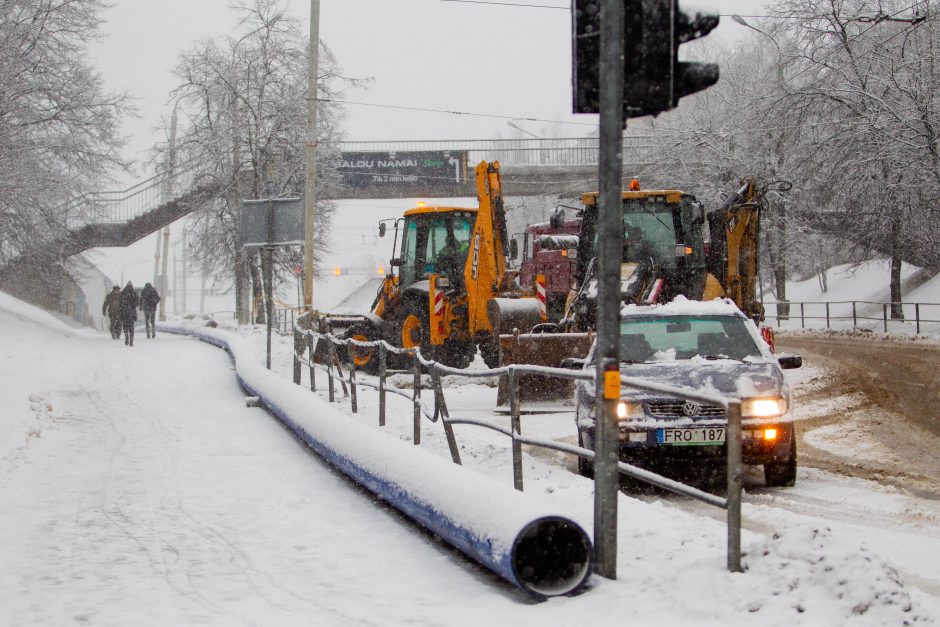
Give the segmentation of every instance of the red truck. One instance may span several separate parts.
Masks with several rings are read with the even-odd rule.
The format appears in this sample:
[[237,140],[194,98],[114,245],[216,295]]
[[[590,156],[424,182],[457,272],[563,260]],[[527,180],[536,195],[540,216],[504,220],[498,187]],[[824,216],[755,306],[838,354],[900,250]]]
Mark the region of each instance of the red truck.
[[546,297],[547,319],[551,322],[558,322],[563,314],[566,301],[573,282],[577,242],[581,227],[581,218],[565,219],[563,212],[556,211],[549,222],[528,225],[522,234],[516,234],[514,238],[521,239],[522,258],[519,263],[519,285],[527,286],[534,285],[536,275],[544,275],[546,283]]

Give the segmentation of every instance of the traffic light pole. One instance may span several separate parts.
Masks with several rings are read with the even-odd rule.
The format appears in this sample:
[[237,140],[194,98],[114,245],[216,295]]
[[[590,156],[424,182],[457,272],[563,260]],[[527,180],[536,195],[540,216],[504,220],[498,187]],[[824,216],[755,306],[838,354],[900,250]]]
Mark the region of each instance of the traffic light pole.
[[617,552],[617,502],[619,491],[618,461],[619,453],[616,407],[620,397],[619,354],[620,266],[623,239],[621,210],[622,152],[624,69],[624,28],[625,12],[623,0],[601,0],[600,17],[599,112],[600,116],[599,195],[597,230],[599,243],[597,319],[595,456],[594,467],[595,489],[594,519],[595,571],[602,576],[616,580]]

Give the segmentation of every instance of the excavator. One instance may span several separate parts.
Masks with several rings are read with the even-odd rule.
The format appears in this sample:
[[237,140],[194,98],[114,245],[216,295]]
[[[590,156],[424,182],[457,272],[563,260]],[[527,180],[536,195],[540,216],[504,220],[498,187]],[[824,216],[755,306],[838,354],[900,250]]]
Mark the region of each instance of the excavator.
[[[680,294],[696,301],[728,296],[748,316],[757,321],[763,320],[763,309],[758,300],[756,283],[761,202],[755,179],[749,178],[718,207],[709,213],[693,195],[677,190],[641,190],[636,179],[631,181],[629,190],[622,192],[623,240],[621,267],[621,299],[624,304],[651,304],[670,301]],[[567,298],[564,315],[558,323],[539,323],[527,333],[517,332],[499,335],[500,365],[520,363],[557,366],[567,357],[584,357],[592,344],[596,317],[597,282],[596,277],[597,237],[596,233],[598,193],[592,192],[581,195],[581,228],[574,249],[569,249],[568,256],[576,258],[572,288]],[[528,399],[556,397],[560,388],[548,380],[534,378],[520,388]],[[553,238],[549,236],[540,241],[542,250],[550,248],[554,241],[568,248],[574,243],[570,236]],[[766,329],[763,336],[772,344],[772,338]]]
[[[370,312],[349,326],[346,336],[361,341],[383,339],[398,347],[421,349],[421,354],[451,367],[463,368],[469,365],[478,347],[485,362],[494,367],[498,361],[498,328],[530,328],[546,319],[544,301],[536,297],[537,289],[522,289],[517,284],[518,271],[508,268],[507,260],[515,243],[507,237],[506,212],[503,201],[499,163],[482,161],[475,168],[479,207],[419,206],[405,211],[402,217],[383,220],[379,224],[379,234],[384,238],[390,221],[395,230],[390,270],[378,290]],[[378,369],[378,352],[375,348],[353,347],[350,355],[357,368],[373,373]],[[401,356],[388,354],[388,367],[393,369],[407,366]]]

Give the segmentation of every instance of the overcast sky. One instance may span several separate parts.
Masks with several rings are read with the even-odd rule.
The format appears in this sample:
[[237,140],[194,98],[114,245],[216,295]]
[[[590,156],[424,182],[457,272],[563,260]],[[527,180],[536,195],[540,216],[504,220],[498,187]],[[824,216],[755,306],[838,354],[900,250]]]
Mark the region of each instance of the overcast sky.
[[[563,0],[490,0],[496,2],[551,5],[562,8],[539,8],[431,0],[320,0],[320,38],[332,49],[348,76],[374,79],[369,89],[348,89],[344,98],[351,101],[569,122],[561,125],[521,120],[516,123],[533,134],[584,136],[597,116],[571,115],[571,32],[569,4]],[[129,92],[135,99],[141,117],[125,124],[129,156],[138,157],[164,136],[153,131],[167,110],[168,94],[177,82],[172,73],[178,54],[200,40],[232,34],[237,17],[226,0],[114,0],[114,6],[104,12],[103,40],[92,48],[92,59],[103,75],[109,90]],[[349,140],[478,139],[517,134],[503,119],[398,110],[348,104],[345,132]],[[694,6],[709,6],[725,14],[755,15],[761,12],[759,0],[694,0]],[[728,41],[747,30],[726,17],[709,38]],[[288,6],[308,32],[310,0],[287,0]]]
[[[501,6],[437,0],[320,0],[320,38],[331,48],[348,76],[374,79],[370,89],[348,89],[345,98],[351,101],[562,121],[566,124],[519,120],[516,124],[534,134],[583,136],[597,123],[596,115],[571,115],[571,31],[569,3],[564,0],[487,0],[491,2],[554,5],[562,9]],[[103,40],[90,50],[109,90],[127,92],[134,97],[141,117],[126,122],[123,133],[128,136],[127,156],[144,160],[148,149],[166,137],[155,129],[168,111],[168,95],[178,82],[172,73],[179,53],[200,40],[232,34],[237,18],[228,0],[113,0],[114,6],[104,12]],[[482,139],[520,135],[502,118],[441,114],[349,105],[344,130],[348,140]],[[152,279],[153,236],[125,248],[96,249],[93,260],[115,281],[126,278],[139,283]],[[709,7],[725,15],[761,15],[761,0],[693,0],[696,7]],[[708,40],[730,41],[748,31],[726,16]],[[309,29],[310,0],[287,0],[306,33]],[[142,167],[126,180],[127,186],[149,174]],[[181,230],[173,227],[173,240],[177,241]]]

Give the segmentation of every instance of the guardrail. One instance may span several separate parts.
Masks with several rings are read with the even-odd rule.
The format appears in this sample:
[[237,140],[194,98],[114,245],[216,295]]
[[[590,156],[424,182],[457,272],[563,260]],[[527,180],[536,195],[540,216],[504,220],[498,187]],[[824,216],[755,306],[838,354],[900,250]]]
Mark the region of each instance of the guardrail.
[[[865,321],[879,323],[884,332],[888,333],[890,329],[920,334],[926,325],[938,325],[936,330],[940,330],[940,303],[857,301],[783,301],[766,305],[765,312],[765,321],[775,320],[777,328],[782,328],[788,322],[794,323],[799,320],[800,328],[807,328],[807,322],[811,323],[809,328],[822,327],[829,329],[839,327],[838,323],[851,321],[851,328],[860,328],[859,321]],[[892,318],[892,312],[895,307],[900,307],[905,318]],[[790,313],[785,313],[788,306]]]
[[[481,370],[456,369],[424,358],[418,349],[397,348],[384,341],[361,341],[294,326],[293,379],[295,384],[302,385],[302,366],[307,365],[311,391],[317,392],[316,369],[327,372],[328,401],[336,402],[336,381],[340,381],[353,413],[358,413],[358,387],[362,386],[377,390],[379,394],[378,426],[386,425],[386,395],[390,393],[404,397],[413,403],[413,445],[421,445],[421,418],[441,423],[453,463],[460,465],[461,460],[453,426],[460,424],[483,427],[510,437],[514,488],[523,491],[522,444],[575,455],[590,460],[594,460],[594,450],[538,438],[525,437],[521,432],[519,377],[524,374],[594,382],[594,369],[575,370],[520,364]],[[692,498],[727,511],[727,569],[733,572],[741,572],[741,499],[743,480],[740,399],[686,389],[628,377],[620,377],[623,385],[639,390],[668,393],[689,400],[720,405],[725,409],[727,421],[727,492],[724,498],[626,463],[618,462],[618,473],[665,490]],[[441,375],[475,378],[507,376],[509,384],[510,428],[478,418],[451,417],[441,382]],[[378,381],[359,380],[351,346],[378,350]],[[413,377],[412,392],[388,386],[386,380],[389,373],[410,372]],[[387,366],[389,353],[407,356],[412,364],[409,370],[389,370]],[[421,400],[423,370],[430,374],[433,408],[426,407]],[[317,363],[315,358],[320,341],[326,341],[326,365]],[[343,363],[336,348],[345,347],[346,376],[342,371]]]

